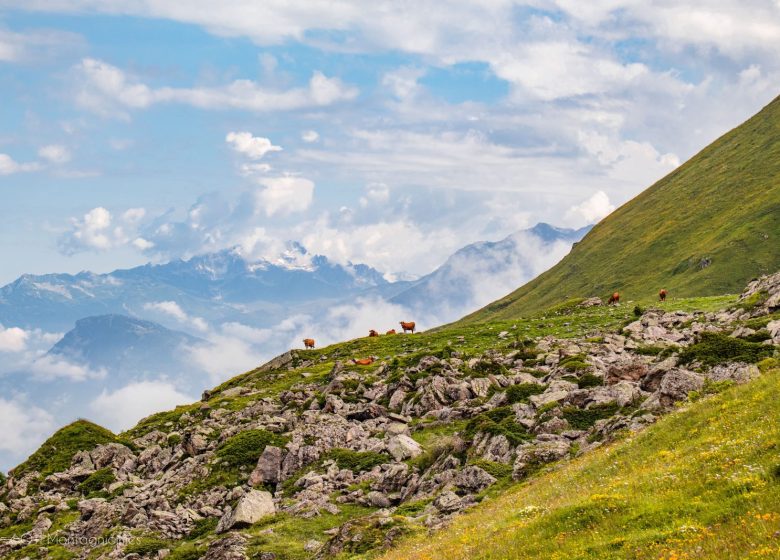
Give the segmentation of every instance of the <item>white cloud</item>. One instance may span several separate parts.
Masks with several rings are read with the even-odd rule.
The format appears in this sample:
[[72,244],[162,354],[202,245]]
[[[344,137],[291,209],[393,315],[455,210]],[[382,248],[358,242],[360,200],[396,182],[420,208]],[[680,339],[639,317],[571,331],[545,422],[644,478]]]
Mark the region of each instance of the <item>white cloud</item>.
[[38,153],[40,157],[51,163],[58,164],[67,163],[71,158],[70,151],[65,146],[59,145],[48,145],[39,149]]
[[195,401],[196,399],[179,391],[170,383],[162,381],[145,381],[129,384],[113,392],[104,391],[90,403],[90,409],[95,415],[95,421],[117,432],[131,427],[141,419],[151,414]]
[[372,203],[383,204],[388,202],[390,193],[388,186],[383,183],[373,183],[366,186],[365,191],[365,195],[358,200],[361,207],[366,208]]
[[269,217],[277,214],[287,214],[306,210],[311,204],[313,199],[314,183],[306,178],[290,176],[262,178],[259,182],[265,187],[256,193],[258,204]]
[[28,366],[28,370],[36,377],[46,380],[61,379],[65,379],[76,382],[81,382],[90,379],[102,379],[106,377],[107,373],[104,369],[99,369],[95,370],[85,365],[73,362],[60,356],[45,354],[37,358]]
[[301,135],[302,140],[307,143],[313,143],[318,141],[320,137],[319,133],[314,130],[305,130]]
[[12,400],[0,396],[0,424],[3,428],[0,432],[0,451],[10,452],[15,457],[20,458],[33,451],[42,440],[54,430],[54,419],[48,412],[24,400]]
[[403,100],[414,96],[421,90],[418,81],[425,73],[424,69],[412,67],[403,67],[387,73],[382,77],[381,84],[391,92],[396,97]]
[[571,207],[566,215],[566,220],[576,223],[580,225],[596,223],[613,211],[615,207],[610,201],[608,195],[602,191],[596,191],[591,197],[579,204]]
[[233,150],[251,159],[262,159],[268,152],[281,151],[281,147],[273,145],[271,141],[267,138],[254,136],[249,132],[229,132],[226,136],[226,142],[230,144]]
[[38,61],[44,59],[51,59],[70,54],[83,46],[84,41],[79,35],[52,29],[25,30],[24,32],[15,32],[11,30],[0,28],[0,62],[23,63]]
[[319,72],[314,72],[307,86],[285,90],[269,89],[253,81],[244,79],[234,81],[224,86],[212,87],[179,88],[167,87],[153,88],[125,74],[121,69],[100,60],[85,58],[75,68],[77,88],[76,102],[84,108],[105,116],[127,117],[124,109],[143,109],[158,103],[180,103],[204,109],[241,109],[258,112],[294,110],[309,107],[323,107],[338,102],[354,99],[358,93],[357,89],[344,83],[337,78],[330,78]]
[[0,324],[0,352],[7,352],[12,353],[21,352],[26,349],[29,336],[28,332],[18,327],[13,327],[5,328]]
[[10,156],[0,152],[0,176],[13,174],[23,172],[37,171],[41,166],[36,162],[18,163]]
[[208,331],[208,324],[203,318],[190,316],[174,301],[161,301],[159,302],[148,302],[143,305],[144,310],[161,313],[174,319],[180,323],[191,327],[198,331],[203,332]]

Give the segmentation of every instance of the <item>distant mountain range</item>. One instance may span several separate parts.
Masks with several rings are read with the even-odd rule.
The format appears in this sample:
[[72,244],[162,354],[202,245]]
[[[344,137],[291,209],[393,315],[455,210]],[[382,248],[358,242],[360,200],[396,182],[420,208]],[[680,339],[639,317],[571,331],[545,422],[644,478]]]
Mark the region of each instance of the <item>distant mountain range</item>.
[[389,284],[378,271],[365,265],[343,265],[331,263],[325,256],[313,256],[305,266],[289,262],[248,262],[234,251],[224,251],[158,265],[151,264],[104,274],[84,272],[74,275],[66,274],[25,275],[0,289],[0,324],[25,328],[39,328],[49,331],[64,331],[70,329],[77,320],[94,315],[121,314],[142,317],[149,315],[148,306],[152,302],[173,301],[189,315],[216,322],[239,321],[255,325],[272,325],[297,305],[341,298],[373,288],[382,288]]

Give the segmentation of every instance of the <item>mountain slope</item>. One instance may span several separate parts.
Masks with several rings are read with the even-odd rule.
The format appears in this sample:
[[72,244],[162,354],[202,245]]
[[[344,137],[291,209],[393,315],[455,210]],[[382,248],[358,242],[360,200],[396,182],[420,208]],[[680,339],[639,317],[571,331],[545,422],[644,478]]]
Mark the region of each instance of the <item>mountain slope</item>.
[[673,296],[681,296],[735,293],[751,278],[780,268],[780,109],[780,97],[776,99],[759,113],[706,148],[687,162],[604,219],[556,266],[507,296],[464,318],[464,322],[512,318],[545,308],[572,297],[605,296],[615,291],[629,299],[652,299],[662,287]]
[[61,340],[50,349],[49,354],[62,357],[74,362],[84,364],[95,370],[103,368],[113,371],[131,372],[136,375],[154,372],[165,373],[176,371],[186,367],[182,354],[182,347],[206,342],[182,332],[170,330],[156,323],[120,315],[101,315],[78,320],[74,328],[66,333]]
[[[521,547],[598,545],[598,555],[585,552],[578,557],[624,558],[647,542],[676,545],[678,535],[706,535],[747,511],[778,520],[767,504],[778,504],[775,486],[777,389],[776,380],[780,339],[780,273],[750,284],[742,296],[679,299],[637,316],[629,306],[560,306],[556,312],[520,320],[457,327],[411,335],[364,337],[323,348],[290,351],[207,392],[196,402],[148,417],[117,437],[83,421],[59,431],[0,487],[0,556],[13,560],[63,557],[118,558],[133,554],[150,559],[166,548],[169,558],[284,558],[288,560],[368,558],[410,534],[443,527],[464,510],[514,487],[520,493],[552,462],[565,466],[569,458],[594,456],[596,464],[579,489],[585,496],[562,495],[573,502],[552,516],[560,524],[542,527],[540,542],[521,543]],[[600,463],[604,447],[629,432],[638,432],[689,402],[765,374],[773,391],[748,394],[752,416],[720,405],[711,418],[656,432],[647,448],[658,453],[633,459],[618,454]],[[588,528],[612,513],[619,515],[604,546]],[[542,512],[526,507],[507,521],[511,533]],[[626,518],[636,522],[629,540],[612,536]],[[674,463],[670,477],[647,476],[660,462]],[[727,421],[717,440],[706,430],[713,419]],[[117,535],[88,549],[89,535]],[[707,463],[699,472],[713,477],[688,476],[696,462]],[[378,355],[376,362],[363,366],[354,359]],[[472,534],[460,534],[457,546],[469,545]],[[676,499],[698,494],[700,501]],[[554,494],[561,487],[541,486]]]
[[431,273],[417,280],[413,285],[390,300],[413,310],[430,314],[431,310],[436,310],[439,321],[450,321],[486,304],[515,286],[523,279],[530,279],[556,262],[570,250],[571,244],[580,240],[589,231],[590,226],[575,230],[555,227],[544,223],[540,223],[532,228],[516,232],[499,241],[473,243],[459,250],[449,257],[445,263]]
[[601,560],[695,558],[719,560],[726,558],[779,558],[780,552],[777,537],[780,526],[780,464],[776,449],[780,428],[780,369],[674,414],[639,435],[587,455],[544,474],[484,504],[442,532],[413,540],[384,556],[384,560],[460,559],[547,559],[592,558]]

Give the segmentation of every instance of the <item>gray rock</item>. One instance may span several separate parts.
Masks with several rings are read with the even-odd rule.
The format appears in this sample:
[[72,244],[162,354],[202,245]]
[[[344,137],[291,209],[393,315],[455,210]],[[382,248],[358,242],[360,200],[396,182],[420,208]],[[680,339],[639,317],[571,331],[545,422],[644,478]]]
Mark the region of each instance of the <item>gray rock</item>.
[[233,511],[229,509],[220,521],[217,532],[223,532],[235,527],[242,527],[249,526],[268,516],[275,514],[276,510],[271,493],[265,491],[251,490],[241,498]]
[[252,486],[259,486],[266,483],[275,484],[280,481],[280,471],[283,459],[283,450],[278,447],[272,446],[267,446],[258,460],[257,464],[250,476],[249,483]]
[[387,444],[388,452],[398,461],[402,461],[409,458],[413,458],[419,456],[423,451],[422,447],[414,440],[410,437],[405,435],[399,435],[391,437]]

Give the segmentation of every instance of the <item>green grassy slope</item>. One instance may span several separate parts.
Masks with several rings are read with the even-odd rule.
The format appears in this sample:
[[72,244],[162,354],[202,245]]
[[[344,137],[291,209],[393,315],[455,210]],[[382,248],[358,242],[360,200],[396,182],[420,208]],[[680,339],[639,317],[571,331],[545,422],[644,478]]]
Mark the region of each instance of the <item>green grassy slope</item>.
[[662,419],[659,423],[636,436],[588,454],[537,476],[494,499],[487,500],[446,529],[434,535],[420,535],[387,554],[384,560],[463,559],[663,559],[780,558],[780,376],[777,369],[748,384],[733,388]]
[[[571,297],[607,296],[616,290],[628,298],[640,300],[654,298],[660,288],[666,288],[671,294],[681,296],[737,293],[751,278],[780,269],[780,96],[751,119],[722,137],[677,169],[603,220],[559,264],[509,295],[462,319],[464,323],[513,318],[543,309]],[[711,265],[702,268],[702,259],[711,259]]]

